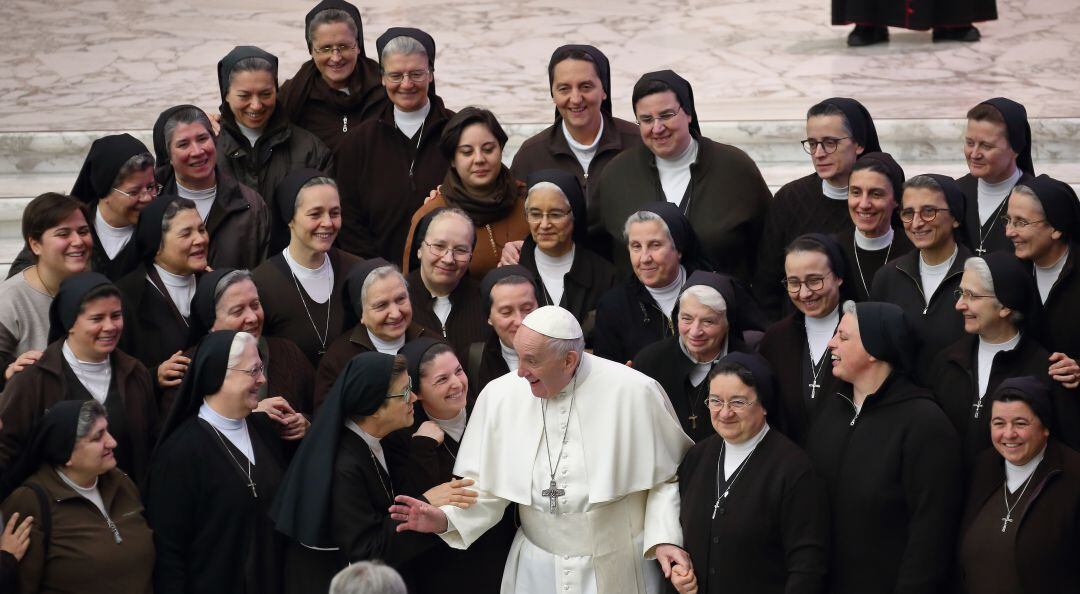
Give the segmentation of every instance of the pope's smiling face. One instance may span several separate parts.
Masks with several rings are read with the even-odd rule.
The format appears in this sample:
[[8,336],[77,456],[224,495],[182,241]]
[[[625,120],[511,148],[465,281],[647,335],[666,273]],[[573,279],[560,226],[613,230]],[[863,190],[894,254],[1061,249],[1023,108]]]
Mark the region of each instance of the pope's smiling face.
[[572,379],[579,357],[578,353],[572,351],[561,358],[551,344],[552,340],[525,326],[520,326],[514,338],[514,347],[519,357],[519,367],[516,373],[528,381],[533,395],[542,398],[550,398],[556,396]]

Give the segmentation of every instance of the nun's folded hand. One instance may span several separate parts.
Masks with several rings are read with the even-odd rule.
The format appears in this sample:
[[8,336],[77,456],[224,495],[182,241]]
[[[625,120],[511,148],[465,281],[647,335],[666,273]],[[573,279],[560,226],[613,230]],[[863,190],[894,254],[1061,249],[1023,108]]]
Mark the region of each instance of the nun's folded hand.
[[436,441],[437,445],[443,443],[445,436],[444,432],[438,424],[432,421],[424,421],[413,435],[413,437],[426,437]]
[[1056,381],[1060,383],[1065,387],[1069,389],[1077,388],[1080,384],[1080,367],[1075,360],[1060,352],[1054,352],[1049,359],[1051,363],[1048,370],[1049,375]]
[[183,356],[182,351],[177,351],[168,359],[160,364],[157,368],[157,380],[159,385],[163,387],[173,387],[180,384],[191,362],[189,357]]
[[23,353],[17,357],[17,359],[8,366],[5,371],[5,379],[10,380],[12,376],[29,366],[35,364],[43,354],[43,351],[31,350]]
[[506,242],[503,247],[500,260],[498,265],[501,266],[519,264],[523,242],[522,240]]
[[461,508],[467,508],[476,502],[478,492],[465,488],[474,484],[473,479],[455,479],[432,488],[425,492],[424,496],[431,505],[438,507],[445,505],[451,505]]

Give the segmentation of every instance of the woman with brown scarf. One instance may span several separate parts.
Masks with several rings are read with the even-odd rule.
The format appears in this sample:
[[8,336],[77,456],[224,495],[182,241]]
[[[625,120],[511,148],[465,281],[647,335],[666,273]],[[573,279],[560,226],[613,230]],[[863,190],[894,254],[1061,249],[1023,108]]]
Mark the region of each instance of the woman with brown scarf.
[[451,164],[442,184],[434,191],[434,196],[413,215],[402,264],[403,271],[408,274],[410,255],[416,252],[414,237],[418,222],[428,213],[437,208],[448,207],[459,208],[469,215],[477,228],[478,237],[469,270],[475,278],[479,278],[498,265],[502,248],[506,243],[523,239],[529,234],[528,224],[521,215],[524,209],[525,185],[514,180],[508,168],[502,164],[502,152],[508,138],[492,112],[475,107],[466,107],[451,118],[444,128],[440,142],[440,149]]

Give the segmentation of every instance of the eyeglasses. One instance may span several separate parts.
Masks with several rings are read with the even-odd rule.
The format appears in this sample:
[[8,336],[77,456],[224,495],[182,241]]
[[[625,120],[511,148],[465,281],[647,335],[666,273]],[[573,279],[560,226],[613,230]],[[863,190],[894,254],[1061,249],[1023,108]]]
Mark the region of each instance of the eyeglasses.
[[164,186],[160,184],[154,183],[148,185],[133,192],[127,192],[116,187],[110,188],[113,190],[129,198],[145,195],[152,196],[150,197],[156,196],[163,190]]
[[986,295],[974,294],[969,290],[957,288],[953,293],[957,301],[958,301],[962,298],[969,301],[986,298],[996,298],[996,295]]
[[399,84],[403,82],[406,77],[413,83],[424,83],[430,71],[426,70],[415,70],[405,73],[397,72],[383,73],[383,76],[392,83]]
[[679,106],[678,108],[660,113],[655,116],[649,115],[642,115],[637,117],[637,121],[638,125],[647,127],[652,126],[655,122],[659,122],[664,125],[665,125],[675,117],[682,108]]
[[916,213],[923,222],[931,222],[936,219],[938,212],[950,210],[947,208],[937,208],[929,206],[923,206],[917,211],[912,208],[906,208],[901,210],[899,214],[902,221],[906,223],[912,222]]
[[396,398],[401,398],[404,403],[408,403],[410,397],[412,393],[412,387],[411,376],[406,386],[402,393],[393,393],[389,394],[384,398],[387,400],[392,400]]
[[553,224],[558,224],[564,221],[571,213],[567,211],[555,210],[544,212],[537,209],[531,209],[526,212],[527,221],[531,223],[537,223],[542,222],[545,218]]
[[803,280],[793,277],[785,278],[780,281],[781,285],[791,294],[798,294],[804,284],[810,291],[815,292],[820,290],[824,287],[826,276],[812,276]]
[[265,372],[265,366],[261,364],[258,364],[253,367],[249,369],[227,367],[227,369],[232,370],[238,371],[244,373],[248,375],[254,379],[258,377]]
[[358,46],[355,44],[350,45],[342,44],[330,45],[316,48],[312,51],[322,56],[332,55],[335,51],[336,52],[342,55],[349,55],[356,51]]
[[718,397],[711,396],[705,399],[705,403],[710,410],[718,411],[722,411],[726,405],[731,410],[735,412],[739,412],[753,405],[757,400],[749,400],[741,398],[734,398],[726,402]]
[[1010,226],[1016,229],[1023,229],[1030,225],[1047,222],[1044,220],[1029,221],[1019,218],[1013,218],[1007,215],[1003,215],[999,218],[1006,227]]
[[851,137],[842,137],[838,138],[826,138],[819,141],[815,139],[805,139],[800,142],[805,152],[813,156],[819,146],[824,150],[825,154],[829,154],[834,153],[837,149],[840,141],[848,139]]
[[421,242],[428,247],[428,251],[434,256],[441,259],[449,250],[454,260],[461,262],[467,261],[473,251],[467,248],[459,247],[450,248],[448,245],[440,243],[430,243],[425,240]]

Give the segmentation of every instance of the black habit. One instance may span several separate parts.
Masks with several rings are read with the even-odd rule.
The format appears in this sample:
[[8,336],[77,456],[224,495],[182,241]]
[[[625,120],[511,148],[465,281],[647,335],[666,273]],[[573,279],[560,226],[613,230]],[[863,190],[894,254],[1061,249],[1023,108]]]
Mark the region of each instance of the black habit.
[[867,397],[860,412],[854,408],[851,385],[841,384],[840,391],[830,395],[810,433],[807,450],[817,470],[828,484],[831,508],[830,594],[925,594],[942,591],[951,572],[962,493],[960,443],[951,425],[928,391],[916,386],[904,374],[893,372],[876,392]]
[[884,267],[887,262],[914,251],[914,247],[902,229],[895,225],[893,243],[886,249],[871,251],[857,247],[854,228],[838,233],[835,237],[843,252],[845,271],[843,280],[848,294],[853,295],[856,302],[870,301],[872,285],[877,271]]
[[183,351],[190,347],[188,321],[180,314],[172,300],[147,278],[150,270],[155,278],[159,276],[151,263],[141,265],[115,284],[123,296],[123,316],[125,321],[120,346],[123,351],[135,355],[149,370],[156,384],[158,366],[179,351]]
[[493,331],[486,341],[474,343],[470,347],[466,372],[469,379],[469,397],[472,402],[489,382],[510,372],[509,367],[502,355],[501,346],[501,340]]
[[926,30],[932,27],[959,27],[971,25],[972,23],[997,19],[996,0],[906,0],[902,2],[890,0],[832,0],[832,25],[854,24],[858,25],[889,26],[917,30]]
[[677,336],[677,328],[636,276],[631,275],[605,292],[597,306],[596,326],[593,337],[593,354],[622,364],[634,358],[642,348],[667,337]]
[[585,337],[590,341],[596,322],[596,312],[601,296],[615,285],[614,270],[611,263],[585,247],[583,243],[575,242],[574,258],[570,269],[563,277],[564,284],[562,297],[559,304],[553,303],[543,283],[543,279],[538,271],[535,254],[536,245],[531,236],[525,238],[522,248],[519,264],[529,270],[537,280],[536,287],[537,302],[539,306],[558,305],[571,312],[582,326]]
[[[985,225],[981,224],[978,205],[978,179],[969,173],[955,180],[965,197],[965,223],[964,228],[967,232],[966,243],[975,251],[975,255],[983,255],[977,250],[982,249],[987,253],[1002,250],[1014,251],[1014,245],[1005,235],[1005,226],[1000,219],[1007,214],[1007,208],[1008,198],[1002,201],[997,211],[987,220]],[[1024,184],[1034,178],[1022,169],[1018,184]]]
[[678,470],[681,504],[680,521],[683,528],[685,549],[691,555],[700,593],[742,592],[760,594],[817,594],[825,591],[829,541],[828,503],[824,484],[816,474],[807,455],[778,431],[770,429],[730,482],[720,477],[720,489],[731,488],[715,515],[718,458],[721,471],[723,467],[723,439],[715,433],[689,450]]
[[1051,352],[1062,352],[1075,359],[1080,359],[1080,316],[1076,315],[1076,306],[1080,301],[1080,274],[1075,270],[1077,256],[1080,252],[1080,246],[1071,243],[1066,261],[1057,281],[1053,285],[1043,305],[1043,310],[1040,336],[1042,344]]
[[413,310],[413,322],[436,331],[451,345],[460,362],[466,361],[469,345],[474,342],[483,340],[490,330],[486,322],[487,317],[480,294],[479,283],[475,281],[467,274],[460,280],[457,286],[449,295],[452,307],[444,325],[434,311],[436,299],[427,289],[423,282],[420,269],[415,269],[407,275],[408,290]]
[[[367,329],[363,324],[356,324],[352,329],[342,334],[331,344],[326,353],[317,366],[314,390],[314,406],[317,411],[327,396],[339,375],[353,357],[361,353],[378,351],[372,342]],[[407,342],[420,336],[436,336],[435,331],[413,322],[407,327],[405,335]]]

